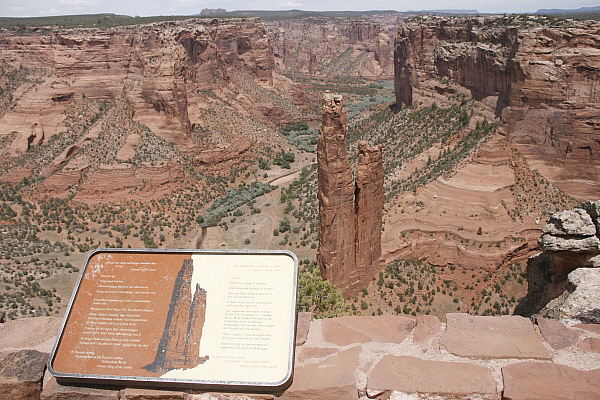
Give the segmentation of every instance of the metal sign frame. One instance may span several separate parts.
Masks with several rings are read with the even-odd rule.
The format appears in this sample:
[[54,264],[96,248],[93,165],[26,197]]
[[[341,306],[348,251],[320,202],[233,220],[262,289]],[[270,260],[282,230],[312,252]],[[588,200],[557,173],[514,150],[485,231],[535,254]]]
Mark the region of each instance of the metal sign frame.
[[[48,370],[59,382],[100,383],[123,385],[256,391],[279,391],[290,385],[293,373],[298,281],[298,259],[291,251],[251,250],[120,249],[96,249],[86,257],[68,306],[55,344],[48,361]],[[207,349],[204,343],[213,343],[206,354],[199,354]],[[154,360],[140,368],[140,359],[145,364],[149,358]],[[203,282],[192,286],[199,276]]]

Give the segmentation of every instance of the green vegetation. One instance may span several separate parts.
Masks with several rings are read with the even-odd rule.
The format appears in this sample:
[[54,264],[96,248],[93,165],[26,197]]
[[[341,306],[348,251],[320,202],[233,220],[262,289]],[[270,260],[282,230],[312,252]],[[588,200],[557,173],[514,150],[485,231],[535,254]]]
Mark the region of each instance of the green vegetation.
[[294,153],[290,152],[286,152],[280,151],[282,152],[277,153],[273,161],[273,164],[281,166],[282,168],[289,169],[291,168],[291,163],[295,162],[295,157]]
[[[352,144],[361,139],[368,139],[376,144],[382,144],[384,151],[384,168],[388,182],[386,186],[386,200],[388,201],[401,192],[414,190],[423,185],[451,172],[462,161],[469,157],[474,149],[496,128],[495,124],[485,120],[477,123],[475,129],[466,131],[470,121],[470,103],[458,96],[457,103],[448,107],[441,107],[434,104],[430,107],[419,109],[407,108],[394,115],[389,109],[384,109],[363,120],[358,121],[349,128],[349,140]],[[390,177],[407,163],[435,145],[441,149],[437,158],[429,157],[425,166],[418,168],[407,179],[395,180]]]
[[288,125],[282,129],[281,133],[286,137],[288,141],[298,149],[302,151],[311,152],[316,152],[316,147],[318,135],[318,131],[314,130],[309,130],[308,124],[305,122],[298,122],[300,123]]
[[207,209],[206,214],[202,223],[204,227],[216,226],[224,216],[242,205],[247,204],[255,198],[273,190],[273,187],[267,184],[260,182],[256,182],[248,186],[243,186],[235,190],[230,189],[227,195],[214,201],[214,203]]
[[191,16],[170,16],[134,17],[123,15],[108,14],[90,14],[40,17],[25,17],[21,18],[5,17],[0,17],[0,28],[22,32],[27,32],[31,29],[42,27],[48,27],[44,32],[50,34],[52,30],[50,27],[71,28],[81,27],[88,28],[106,28],[131,25],[136,25],[170,21],[183,20],[195,18]]
[[[495,124],[484,120],[481,124],[478,122],[476,128],[459,139],[458,143],[443,150],[435,161],[431,161],[427,165],[420,169],[415,171],[409,178],[399,182],[393,182],[387,194],[387,200],[395,195],[399,190],[404,191],[411,191],[452,171],[461,161],[465,160],[478,145],[496,128]],[[461,125],[466,125],[461,122]]]
[[316,318],[326,318],[346,315],[348,312],[341,292],[337,287],[321,277],[315,263],[306,266],[299,274],[298,288],[297,311],[312,311]]
[[[380,311],[384,313],[415,315],[422,314],[431,314],[441,317],[448,312],[467,312],[473,315],[507,315],[511,313],[520,298],[526,291],[526,270],[520,263],[516,263],[505,269],[493,272],[472,268],[468,272],[465,267],[460,266],[436,267],[428,264],[425,259],[398,259],[388,264],[386,271],[380,272],[378,279],[374,279],[368,290],[363,290],[361,295],[354,298],[351,307],[354,314],[372,314]],[[464,280],[467,273],[471,275],[471,280]]]

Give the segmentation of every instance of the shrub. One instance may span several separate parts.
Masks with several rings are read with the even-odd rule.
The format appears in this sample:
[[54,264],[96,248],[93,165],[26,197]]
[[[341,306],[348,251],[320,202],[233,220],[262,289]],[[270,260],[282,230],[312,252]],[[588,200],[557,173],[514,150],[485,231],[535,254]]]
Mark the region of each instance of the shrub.
[[337,287],[321,277],[318,272],[318,268],[313,268],[310,270],[301,271],[299,278],[297,307],[298,311],[312,311],[316,318],[323,318],[334,317],[348,314],[341,291]]

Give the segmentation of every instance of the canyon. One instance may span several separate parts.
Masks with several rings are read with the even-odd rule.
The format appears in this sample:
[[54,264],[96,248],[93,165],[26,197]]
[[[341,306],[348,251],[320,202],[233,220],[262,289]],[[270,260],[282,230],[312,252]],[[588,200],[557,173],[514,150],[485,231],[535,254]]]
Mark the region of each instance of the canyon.
[[[369,163],[371,146],[381,146],[385,202],[381,219],[381,256],[370,247],[359,250],[369,267],[346,296],[350,314],[389,314],[434,313],[442,318],[447,312],[510,313],[525,293],[526,259],[539,251],[540,229],[551,214],[598,196],[598,39],[596,22],[552,20],[541,16],[450,17],[418,16],[407,18],[383,13],[355,18],[316,16],[301,19],[199,18],[115,27],[42,27],[3,31],[0,47],[2,96],[0,103],[1,261],[13,309],[2,310],[12,316],[62,312],[65,306],[45,291],[43,303],[20,304],[24,269],[46,289],[59,288],[59,297],[68,298],[77,266],[87,250],[97,247],[177,247],[286,248],[294,251],[307,269],[316,263],[318,250],[316,132],[322,113],[322,92],[342,93],[347,116],[347,171],[341,172],[351,177],[350,164]],[[219,217],[209,227],[205,222],[213,209]],[[371,185],[370,172],[362,182],[357,173],[356,185]],[[363,246],[369,233],[360,228],[358,243]],[[356,196],[352,185],[347,198]],[[274,187],[257,189],[258,183]],[[373,229],[377,221],[365,221]]]
[[[444,17],[421,15],[399,21],[397,15],[348,19],[316,17],[264,22],[256,18],[205,18],[106,28],[41,27],[1,32],[0,51],[0,273],[2,280],[0,319],[0,394],[24,398],[189,399],[430,398],[535,399],[597,397],[600,336],[598,329],[599,178],[598,23],[533,16]],[[48,375],[45,365],[79,268],[88,250],[98,247],[228,248],[289,249],[300,258],[299,300],[310,312],[298,313],[294,382],[279,393],[233,393],[64,385]],[[192,325],[197,327],[189,342],[199,341],[208,293],[189,282],[191,264],[183,262],[180,287],[172,295],[173,324],[165,328],[164,357],[157,355],[156,370],[186,367],[206,359],[181,341]]]
[[[384,256],[387,260],[402,254],[426,258],[435,265],[468,264],[491,268],[506,264],[507,259],[524,260],[523,255],[536,250],[540,225],[551,213],[576,205],[575,200],[595,199],[598,195],[599,162],[598,131],[594,122],[600,114],[597,92],[598,80],[598,40],[596,22],[563,21],[552,25],[545,17],[527,16],[460,18],[450,17],[422,16],[404,21],[399,26],[395,50],[395,73],[396,107],[421,107],[434,104],[447,104],[449,98],[474,101],[470,128],[484,119],[497,122],[497,131],[479,145],[469,162],[409,195],[396,196],[397,207],[390,206],[384,234]],[[442,146],[431,147],[396,175],[410,174],[409,168],[423,168],[428,155],[435,159]],[[479,244],[486,239],[499,244],[500,251],[482,251]],[[404,244],[392,243],[402,233],[409,238]],[[460,236],[460,241],[448,239],[450,233]],[[419,203],[423,206],[410,209],[407,205]],[[515,237],[523,238],[525,242],[514,241]]]

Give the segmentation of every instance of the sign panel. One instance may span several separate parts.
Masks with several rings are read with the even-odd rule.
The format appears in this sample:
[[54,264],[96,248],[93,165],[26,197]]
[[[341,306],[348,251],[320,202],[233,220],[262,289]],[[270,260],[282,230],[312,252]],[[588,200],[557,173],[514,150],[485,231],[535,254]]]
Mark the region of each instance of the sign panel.
[[68,380],[130,381],[165,384],[216,387],[256,387],[278,390],[290,382],[293,366],[298,261],[293,253],[285,251],[134,250],[104,249],[92,252],[88,257],[81,272],[55,346],[49,360],[49,371],[59,379]]

